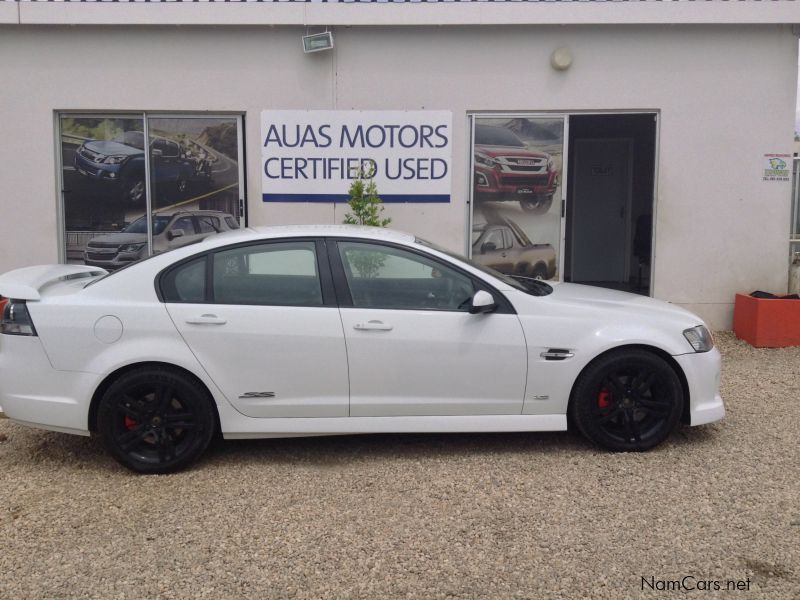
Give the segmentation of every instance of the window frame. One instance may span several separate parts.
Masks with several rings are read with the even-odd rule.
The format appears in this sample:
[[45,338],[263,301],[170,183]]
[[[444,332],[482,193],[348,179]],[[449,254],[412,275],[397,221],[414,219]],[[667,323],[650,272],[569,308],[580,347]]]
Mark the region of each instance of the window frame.
[[[223,306],[265,306],[305,308],[324,308],[337,307],[337,300],[329,260],[324,241],[320,238],[306,237],[292,237],[290,238],[271,238],[255,240],[222,246],[198,253],[180,260],[165,268],[157,274],[154,283],[157,296],[160,302],[166,304],[197,304]],[[261,302],[226,304],[216,302],[214,298],[213,282],[214,268],[214,255],[220,253],[248,247],[276,244],[293,243],[297,242],[310,242],[314,244],[314,250],[316,257],[316,265],[322,296],[322,303],[318,305],[286,304],[272,304]],[[200,258],[205,258],[205,287],[204,300],[200,302],[183,302],[166,300],[162,287],[162,280],[170,273]]]
[[370,307],[356,306],[353,301],[344,267],[338,246],[340,242],[369,244],[401,250],[421,257],[458,273],[471,281],[476,292],[482,290],[491,294],[495,300],[497,307],[493,314],[516,314],[516,311],[506,297],[493,286],[480,278],[462,268],[456,263],[444,260],[432,254],[413,247],[383,240],[351,237],[331,237],[326,239],[328,259],[333,276],[333,280],[339,307],[344,308],[356,308],[362,310],[384,310],[441,312],[469,314],[469,309],[457,310],[446,308],[429,307],[409,308],[387,307]]

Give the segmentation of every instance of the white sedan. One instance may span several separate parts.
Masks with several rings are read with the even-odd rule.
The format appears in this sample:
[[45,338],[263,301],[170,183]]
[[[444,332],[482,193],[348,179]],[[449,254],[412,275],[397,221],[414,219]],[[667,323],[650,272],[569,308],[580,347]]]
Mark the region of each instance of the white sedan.
[[383,229],[342,226],[297,226],[242,230],[218,235],[198,244],[151,257],[112,274],[89,266],[57,265],[23,268],[0,275],[0,294],[6,298],[0,330],[0,405],[10,419],[22,424],[81,435],[98,432],[111,454],[126,467],[145,473],[171,472],[196,461],[217,432],[227,439],[391,432],[557,431],[567,429],[568,419],[591,441],[612,450],[646,450],[662,442],[680,421],[695,426],[722,419],[725,411],[719,392],[720,356],[705,325],[696,315],[668,303],[607,289],[504,276],[411,235]]

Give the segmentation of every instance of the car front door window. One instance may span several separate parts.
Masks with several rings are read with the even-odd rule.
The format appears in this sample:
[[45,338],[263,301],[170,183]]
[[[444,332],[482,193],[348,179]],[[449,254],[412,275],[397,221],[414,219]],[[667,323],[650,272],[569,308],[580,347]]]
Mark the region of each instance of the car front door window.
[[412,252],[394,247],[360,242],[339,242],[338,247],[354,307],[415,310],[434,310],[467,311],[475,289],[471,279],[444,264]]

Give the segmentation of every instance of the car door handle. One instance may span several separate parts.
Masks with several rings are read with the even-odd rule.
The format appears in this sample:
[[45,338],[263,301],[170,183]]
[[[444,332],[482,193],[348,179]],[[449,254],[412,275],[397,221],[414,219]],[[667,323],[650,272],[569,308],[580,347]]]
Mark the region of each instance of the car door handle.
[[202,316],[190,318],[185,321],[187,324],[208,325],[224,325],[227,321],[212,314],[203,314]]
[[365,323],[358,323],[354,325],[354,329],[359,330],[387,331],[393,330],[393,325],[386,324],[378,320],[371,320]]

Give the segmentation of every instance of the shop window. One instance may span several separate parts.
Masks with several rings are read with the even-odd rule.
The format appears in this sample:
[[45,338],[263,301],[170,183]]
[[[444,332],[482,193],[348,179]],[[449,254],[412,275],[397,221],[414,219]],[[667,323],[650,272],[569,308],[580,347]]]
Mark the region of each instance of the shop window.
[[64,257],[67,262],[88,264],[112,270],[151,254],[173,249],[225,230],[238,228],[244,219],[241,117],[234,116],[159,115],[147,113],[125,114],[85,114],[63,113],[59,117],[61,148],[62,213],[64,230]]
[[472,230],[471,256],[478,262],[504,273],[549,279],[559,277],[558,268],[561,237],[562,166],[564,151],[565,116],[525,115],[483,115],[473,117]]

